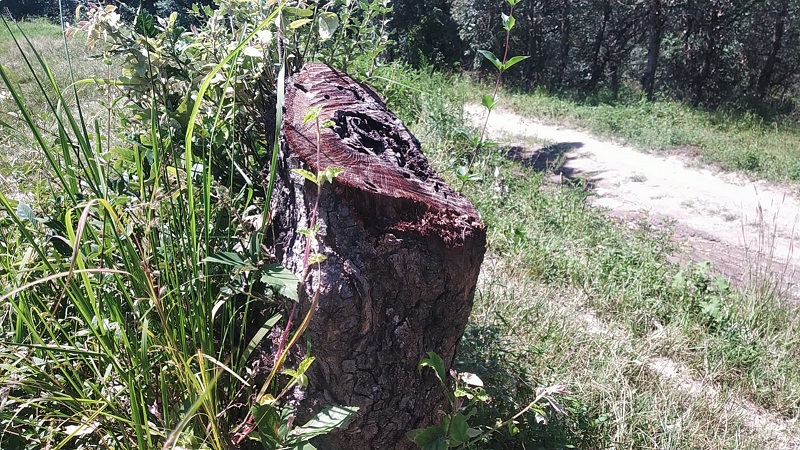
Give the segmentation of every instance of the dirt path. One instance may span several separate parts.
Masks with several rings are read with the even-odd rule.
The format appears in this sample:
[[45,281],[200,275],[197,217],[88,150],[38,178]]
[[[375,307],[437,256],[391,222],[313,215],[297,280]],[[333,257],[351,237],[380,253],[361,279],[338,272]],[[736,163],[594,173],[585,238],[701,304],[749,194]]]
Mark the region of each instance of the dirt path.
[[[800,249],[794,251],[793,243],[800,235],[800,195],[783,186],[763,181],[752,181],[740,175],[693,167],[689,158],[648,154],[617,144],[596,139],[588,133],[544,124],[509,112],[495,110],[489,118],[488,131],[490,136],[511,145],[510,155],[538,169],[551,171],[561,178],[586,180],[593,194],[590,198],[594,205],[608,209],[611,214],[633,221],[645,218],[653,225],[670,224],[692,258],[711,261],[715,269],[736,281],[780,288],[783,292],[796,299],[800,299]],[[480,123],[485,115],[479,106],[469,106],[466,112]]]

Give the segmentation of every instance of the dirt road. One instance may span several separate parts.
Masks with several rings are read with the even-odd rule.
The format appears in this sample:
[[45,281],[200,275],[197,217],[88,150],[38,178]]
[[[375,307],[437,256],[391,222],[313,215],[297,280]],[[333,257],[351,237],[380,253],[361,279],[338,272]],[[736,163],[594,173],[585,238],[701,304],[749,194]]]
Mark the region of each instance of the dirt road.
[[[631,221],[646,219],[654,225],[669,224],[675,231],[676,237],[694,260],[711,260],[715,270],[738,282],[779,285],[784,294],[800,300],[800,248],[795,251],[794,244],[800,236],[800,195],[787,187],[764,181],[752,181],[741,175],[697,167],[692,158],[678,155],[658,155],[645,153],[619,144],[600,140],[585,132],[548,125],[505,111],[495,110],[488,121],[489,136],[511,146],[510,155],[533,167],[551,172],[564,179],[585,179],[592,194],[590,200],[596,206],[608,209],[609,213]],[[479,106],[469,106],[466,112],[481,125],[486,113]]]

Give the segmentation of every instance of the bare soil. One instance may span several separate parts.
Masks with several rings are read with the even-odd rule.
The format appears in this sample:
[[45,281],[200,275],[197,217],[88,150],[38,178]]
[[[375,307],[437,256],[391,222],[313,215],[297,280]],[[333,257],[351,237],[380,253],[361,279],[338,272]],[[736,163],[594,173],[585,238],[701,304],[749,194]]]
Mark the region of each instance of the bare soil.
[[[509,156],[536,169],[551,173],[555,179],[562,181],[581,181],[591,191],[590,203],[607,210],[609,214],[634,223],[645,220],[652,226],[668,226],[674,231],[676,241],[685,251],[686,258],[712,262],[713,268],[735,282],[771,289],[793,299],[800,299],[800,251],[795,251],[794,244],[800,233],[800,196],[795,188],[761,180],[752,180],[742,175],[697,166],[696,158],[679,152],[667,155],[645,153],[617,143],[600,140],[583,131],[547,125],[508,111],[494,110],[489,118],[487,131],[492,139],[502,140],[508,147]],[[483,123],[486,111],[476,106],[468,106],[467,113],[477,122]]]

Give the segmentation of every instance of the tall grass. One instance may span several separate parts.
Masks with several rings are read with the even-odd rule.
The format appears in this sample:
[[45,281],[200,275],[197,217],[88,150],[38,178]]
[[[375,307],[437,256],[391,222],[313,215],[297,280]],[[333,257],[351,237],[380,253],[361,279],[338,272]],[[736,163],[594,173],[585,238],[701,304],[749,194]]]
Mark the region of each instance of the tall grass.
[[[194,440],[218,449],[226,446],[219,416],[248,384],[237,374],[244,373],[245,345],[240,345],[246,334],[237,326],[241,314],[255,299],[238,300],[222,292],[223,280],[236,277],[213,264],[200,262],[206,250],[191,240],[188,222],[199,211],[210,212],[217,207],[207,197],[188,191],[185,178],[192,172],[175,165],[173,143],[176,137],[153,121],[149,124],[150,154],[135,161],[130,172],[120,173],[107,160],[110,150],[99,121],[88,122],[80,102],[69,102],[45,60],[32,43],[9,28],[15,42],[27,47],[21,55],[55,124],[51,132],[43,128],[8,69],[0,69],[0,74],[47,163],[47,186],[54,194],[35,207],[0,196],[5,221],[3,270],[5,293],[0,299],[7,313],[0,359],[6,366],[7,404],[0,416],[4,426],[3,441],[11,447],[72,448],[80,442],[108,448],[154,448],[162,442],[177,444]],[[219,378],[227,377],[226,389],[217,389]],[[197,204],[189,208],[188,196],[196,196]]]
[[[17,47],[21,67],[0,66],[0,74],[14,111],[36,146],[37,157],[43,160],[40,189],[47,192],[31,204],[0,193],[0,305],[2,309],[0,438],[3,448],[224,448],[259,441],[266,449],[307,445],[308,439],[344,424],[354,409],[328,408],[302,428],[292,426],[292,409],[280,397],[301,381],[310,359],[291,372],[282,371],[289,345],[270,357],[260,343],[279,322],[294,344],[302,333],[280,320],[284,297],[297,297],[297,278],[271,260],[263,241],[268,225],[272,172],[262,173],[265,161],[277,154],[282,105],[279,94],[271,128],[258,138],[243,132],[236,121],[257,105],[248,102],[264,65],[253,65],[255,58],[243,54],[263,29],[290,36],[289,19],[314,10],[286,10],[283,3],[273,4],[254,17],[252,9],[238,3],[212,12],[207,26],[193,32],[191,46],[173,16],[163,19],[140,15],[132,30],[121,23],[113,7],[93,8],[84,24],[90,42],[103,44],[96,51],[113,64],[113,54],[123,53],[121,79],[110,71],[81,80],[69,57],[57,71],[22,29],[5,24],[7,39]],[[122,127],[88,116],[79,88],[99,84],[102,98],[123,98],[107,104],[121,120]],[[269,49],[263,37],[263,58],[275,58],[272,92],[282,92],[290,50],[302,55],[307,47]],[[213,28],[223,14],[240,28]],[[223,40],[231,44],[222,54],[214,44]],[[317,40],[307,39],[304,46],[325,48]],[[22,83],[17,73],[24,71],[30,81]]]
[[[53,138],[49,125],[53,118],[45,97],[39,95],[41,88],[49,89],[47,84],[38,84],[23,55],[32,60],[36,59],[27,44],[36,49],[40,57],[47,61],[53,76],[59,86],[67,86],[74,79],[94,78],[105,75],[108,66],[99,58],[88,59],[91,53],[74,39],[70,42],[75,45],[70,52],[82,63],[71,67],[65,57],[63,36],[61,26],[41,20],[16,24],[25,35],[22,46],[18,45],[19,33],[15,36],[5,26],[0,26],[0,52],[3,56],[1,63],[18,87],[19,95],[23,97],[29,110],[34,111],[34,118],[48,139]],[[30,201],[36,198],[39,186],[36,181],[41,179],[43,162],[38,153],[39,146],[33,139],[20,115],[16,102],[4,85],[0,85],[0,144],[4,149],[0,154],[0,188],[9,195],[26,198]],[[88,120],[100,119],[103,129],[108,117],[108,111],[103,92],[83,84],[77,90],[83,103],[82,111]],[[76,100],[71,89],[62,93],[66,105],[74,105]],[[48,92],[53,95],[51,88]]]

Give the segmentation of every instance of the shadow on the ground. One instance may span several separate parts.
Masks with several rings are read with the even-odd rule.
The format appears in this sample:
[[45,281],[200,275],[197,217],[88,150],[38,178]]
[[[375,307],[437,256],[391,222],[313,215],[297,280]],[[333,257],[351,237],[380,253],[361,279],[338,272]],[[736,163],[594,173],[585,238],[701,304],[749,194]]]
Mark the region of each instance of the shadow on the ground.
[[583,142],[561,142],[539,148],[530,148],[522,146],[511,146],[507,148],[506,157],[536,171],[558,175],[574,186],[580,186],[590,191],[599,179],[591,174],[573,169],[567,164],[572,157],[568,154],[573,150],[583,147]]

